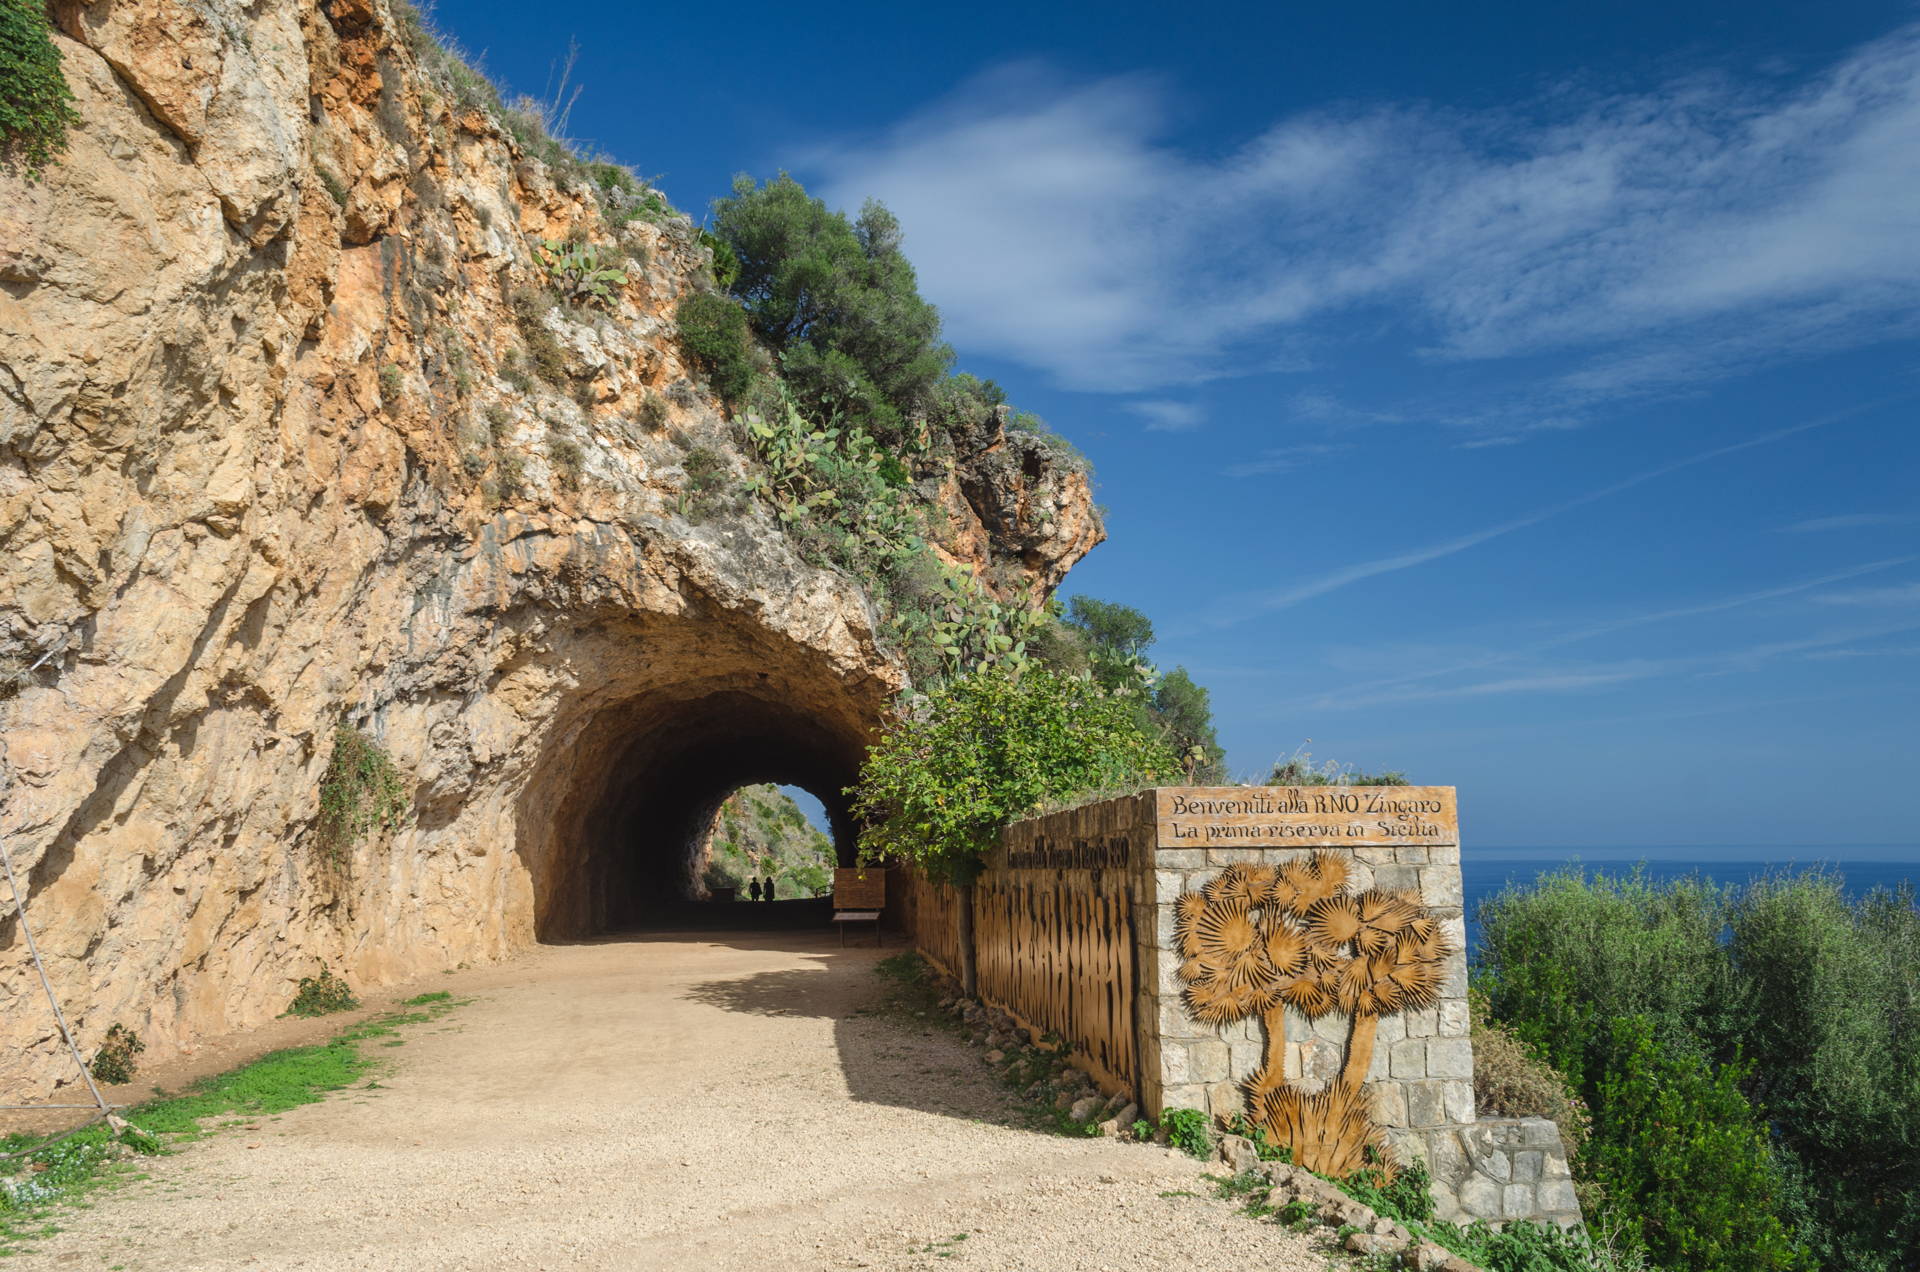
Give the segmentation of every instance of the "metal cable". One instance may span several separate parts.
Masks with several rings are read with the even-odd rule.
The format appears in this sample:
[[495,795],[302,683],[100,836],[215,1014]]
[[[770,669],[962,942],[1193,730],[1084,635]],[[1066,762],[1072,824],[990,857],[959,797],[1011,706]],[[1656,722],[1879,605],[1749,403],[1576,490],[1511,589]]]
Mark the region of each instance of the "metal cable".
[[90,1092],[102,1118],[110,1116],[113,1110],[99,1090],[76,1044],[45,970],[31,931],[25,895],[18,882],[3,840],[0,840],[0,868],[4,868],[16,911],[21,932],[64,1040]]

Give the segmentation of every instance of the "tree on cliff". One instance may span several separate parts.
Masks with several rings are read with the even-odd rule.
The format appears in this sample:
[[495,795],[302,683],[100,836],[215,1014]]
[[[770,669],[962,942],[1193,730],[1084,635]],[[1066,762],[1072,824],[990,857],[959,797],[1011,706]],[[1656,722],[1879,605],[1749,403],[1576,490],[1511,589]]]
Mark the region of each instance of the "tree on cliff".
[[1132,700],[1144,726],[1157,730],[1180,759],[1185,781],[1208,785],[1226,780],[1223,755],[1212,719],[1209,693],[1182,666],[1163,673],[1146,658],[1156,639],[1151,619],[1131,606],[1078,594],[1070,599],[1058,623],[1037,643],[1037,657],[1057,670],[1089,676],[1106,691]]
[[952,351],[941,342],[938,312],[918,294],[915,272],[902,251],[900,222],[882,205],[869,199],[856,220],[832,210],[785,173],[761,186],[743,174],[735,179],[733,196],[714,202],[714,232],[739,260],[731,291],[742,302],[754,331],[779,353],[783,377],[814,423],[858,426],[880,441],[897,444],[915,440],[908,423],[926,414],[952,361]]

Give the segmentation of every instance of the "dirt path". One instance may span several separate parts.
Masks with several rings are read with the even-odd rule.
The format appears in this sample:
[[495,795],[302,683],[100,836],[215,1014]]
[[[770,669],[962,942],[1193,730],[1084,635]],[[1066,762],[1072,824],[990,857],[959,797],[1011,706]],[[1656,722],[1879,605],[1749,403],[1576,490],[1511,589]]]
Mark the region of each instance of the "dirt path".
[[1202,1165],[1159,1148],[1034,1133],[976,1051],[947,1030],[857,1010],[876,996],[875,950],[838,950],[829,935],[778,933],[645,938],[542,949],[505,967],[444,977],[446,987],[477,998],[437,1026],[413,1026],[372,1090],[356,1090],[208,1140],[158,1162],[151,1178],[58,1218],[64,1232],[0,1268],[124,1268],[128,1272],[291,1269],[753,1269],[1166,1270],[1248,1268],[1319,1272],[1328,1262],[1303,1236],[1238,1216],[1227,1203],[1174,1193],[1206,1193]]

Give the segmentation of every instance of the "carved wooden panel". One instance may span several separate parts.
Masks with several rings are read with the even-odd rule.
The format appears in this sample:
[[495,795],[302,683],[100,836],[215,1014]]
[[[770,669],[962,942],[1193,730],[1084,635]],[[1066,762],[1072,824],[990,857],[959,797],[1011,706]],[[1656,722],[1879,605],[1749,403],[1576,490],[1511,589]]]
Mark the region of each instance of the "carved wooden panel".
[[949,974],[958,976],[961,966],[959,943],[958,891],[950,886],[931,882],[917,870],[903,867],[896,869],[892,899],[895,913],[917,948]]
[[995,870],[983,874],[975,889],[975,929],[979,988],[982,998],[1005,1006],[1041,1034],[1055,1033],[1075,1050],[1079,1063],[1108,1089],[1136,1088],[1138,1064],[1134,1023],[1134,963],[1131,873],[1123,870]]

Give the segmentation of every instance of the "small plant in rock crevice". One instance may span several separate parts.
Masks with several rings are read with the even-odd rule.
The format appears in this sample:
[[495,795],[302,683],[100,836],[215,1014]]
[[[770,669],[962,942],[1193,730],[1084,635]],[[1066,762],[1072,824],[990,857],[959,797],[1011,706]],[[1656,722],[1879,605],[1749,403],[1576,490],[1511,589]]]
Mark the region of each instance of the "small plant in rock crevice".
[[343,724],[335,730],[333,752],[320,782],[318,832],[321,851],[333,863],[343,862],[348,851],[373,829],[396,829],[411,811],[411,798],[401,773],[381,747],[362,731]]
[[137,1075],[138,1067],[136,1056],[145,1050],[145,1045],[136,1032],[117,1022],[110,1026],[88,1069],[96,1080],[111,1085],[121,1085],[132,1082]]
[[509,304],[526,350],[526,356],[536,376],[553,387],[567,387],[569,376],[565,351],[545,322],[545,317],[552,307],[551,298],[529,288],[516,288],[509,297]]
[[562,485],[568,489],[578,489],[584,472],[585,458],[584,450],[577,441],[555,433],[548,441],[548,457]]
[[724,457],[717,450],[697,446],[688,451],[682,462],[686,478],[677,500],[677,510],[680,516],[694,523],[703,523],[719,513],[736,509],[738,500],[729,489],[729,474]]

